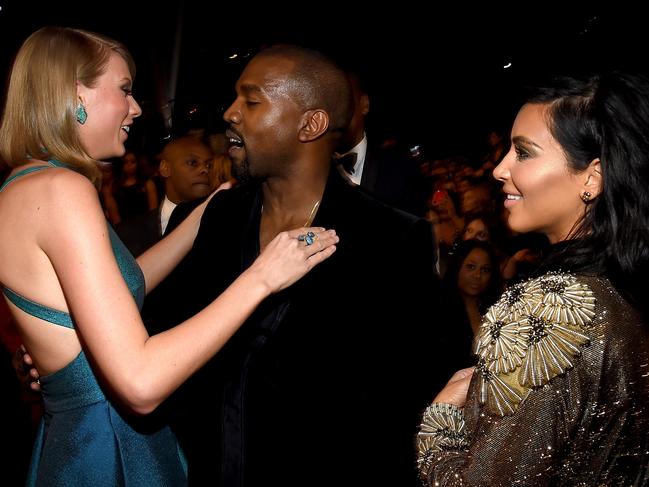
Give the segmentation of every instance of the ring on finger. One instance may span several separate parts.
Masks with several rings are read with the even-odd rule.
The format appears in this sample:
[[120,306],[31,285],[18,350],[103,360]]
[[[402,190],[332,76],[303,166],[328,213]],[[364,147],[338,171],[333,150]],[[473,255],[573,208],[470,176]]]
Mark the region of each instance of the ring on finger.
[[308,247],[309,246],[312,245],[315,241],[315,234],[310,231],[305,234],[301,234],[297,237],[298,241],[304,241]]

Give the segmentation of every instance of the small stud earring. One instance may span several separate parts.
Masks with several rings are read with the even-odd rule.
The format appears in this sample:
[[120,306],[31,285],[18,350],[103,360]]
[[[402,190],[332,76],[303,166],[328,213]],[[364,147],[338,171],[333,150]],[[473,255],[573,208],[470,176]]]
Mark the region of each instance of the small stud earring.
[[585,203],[588,203],[591,199],[592,196],[590,192],[586,191],[584,191],[580,196],[581,200]]
[[87,112],[83,104],[79,102],[79,105],[78,105],[75,113],[77,122],[82,125],[86,123],[88,116]]

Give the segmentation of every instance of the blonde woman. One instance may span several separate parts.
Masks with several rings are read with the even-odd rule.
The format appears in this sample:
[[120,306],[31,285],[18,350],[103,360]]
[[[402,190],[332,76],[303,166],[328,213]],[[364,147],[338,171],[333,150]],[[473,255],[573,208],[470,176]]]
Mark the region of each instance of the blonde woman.
[[[336,233],[319,228],[304,228],[279,234],[240,277],[201,312],[171,330],[149,337],[138,313],[145,293],[154,288],[185,255],[193,243],[205,205],[201,205],[172,233],[135,260],[123,246],[106,221],[98,197],[101,160],[122,155],[131,126],[141,111],[131,92],[135,69],[130,55],[121,44],[97,34],[68,28],[46,27],[32,34],[20,48],[12,71],[0,133],[0,157],[14,169],[0,190],[0,281],[26,347],[39,371],[46,412],[35,446],[28,483],[32,485],[131,486],[184,485],[187,477],[175,438],[167,427],[154,427],[137,416],[151,412],[184,381],[216,353],[264,298],[290,284],[335,252]],[[302,234],[312,235],[307,241],[296,238]]]

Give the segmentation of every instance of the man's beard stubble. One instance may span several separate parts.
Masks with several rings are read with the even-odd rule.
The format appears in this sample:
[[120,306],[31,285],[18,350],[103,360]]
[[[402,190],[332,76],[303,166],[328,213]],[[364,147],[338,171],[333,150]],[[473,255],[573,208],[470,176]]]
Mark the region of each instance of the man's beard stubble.
[[251,181],[253,178],[250,171],[250,166],[247,158],[240,163],[233,162],[233,169],[234,175],[238,182],[241,184]]

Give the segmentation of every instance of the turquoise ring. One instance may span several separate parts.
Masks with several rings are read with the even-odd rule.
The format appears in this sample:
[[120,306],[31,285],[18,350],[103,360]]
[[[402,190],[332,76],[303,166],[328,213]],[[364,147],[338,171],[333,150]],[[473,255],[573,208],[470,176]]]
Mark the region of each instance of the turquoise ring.
[[315,241],[315,234],[310,231],[305,234],[301,234],[297,237],[298,241],[304,241],[308,247],[309,246],[312,245]]

